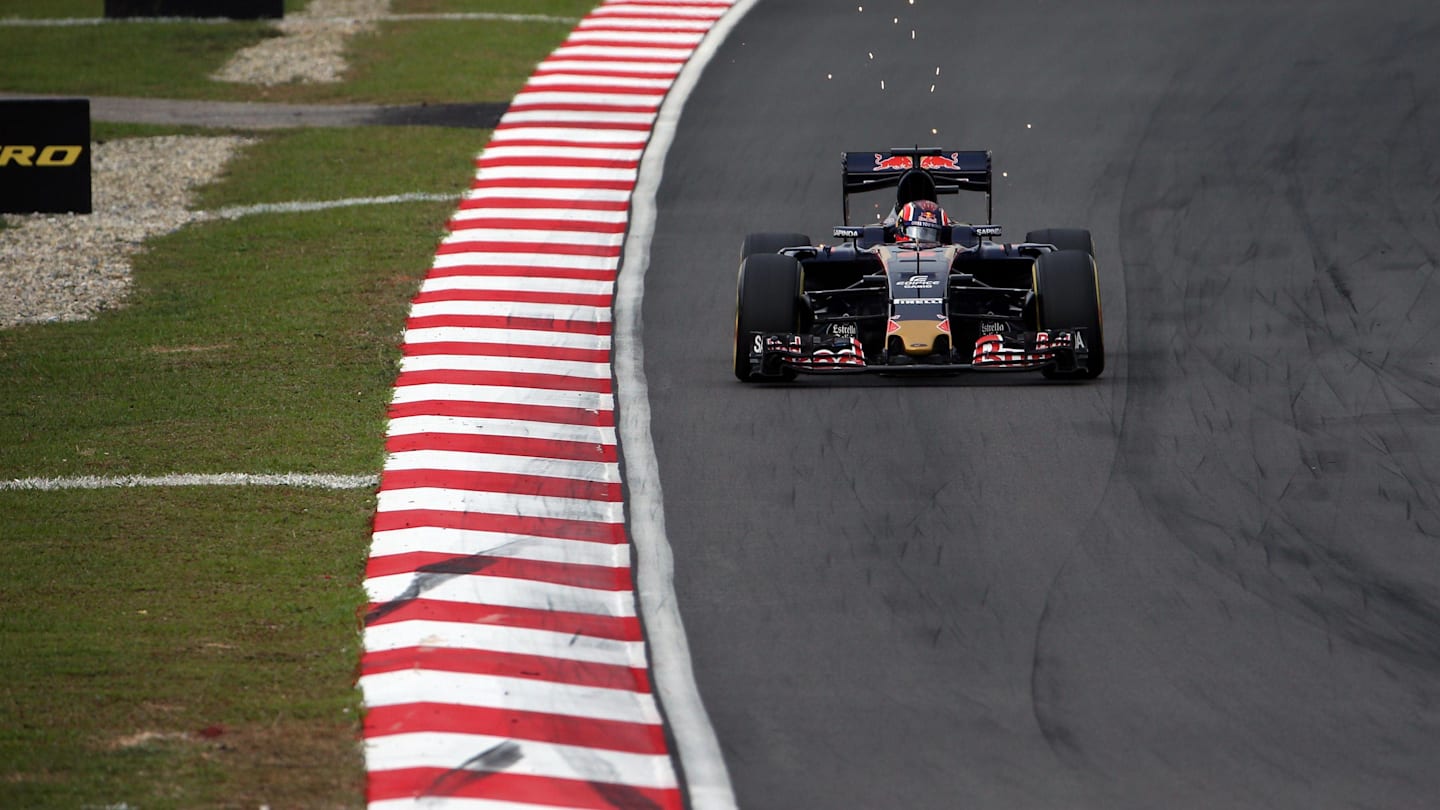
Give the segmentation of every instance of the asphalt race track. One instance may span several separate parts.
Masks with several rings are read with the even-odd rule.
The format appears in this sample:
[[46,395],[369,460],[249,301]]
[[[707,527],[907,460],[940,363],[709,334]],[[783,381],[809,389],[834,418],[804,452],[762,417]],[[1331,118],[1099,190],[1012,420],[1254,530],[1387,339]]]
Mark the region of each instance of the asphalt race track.
[[[678,591],[701,688],[743,808],[1423,808],[1440,804],[1440,287],[1440,7],[1431,2],[999,2],[762,0],[729,38],[690,99],[665,172],[644,312],[646,365]],[[840,219],[839,153],[916,144],[993,149],[998,179],[995,220],[1016,240],[1031,228],[1078,225],[1094,230],[1102,275],[1110,367],[1096,384],[1057,385],[1013,374],[937,382],[803,379],[793,386],[742,386],[729,372],[736,254],[746,231],[800,229],[821,240]],[[973,221],[980,201],[946,202]]]

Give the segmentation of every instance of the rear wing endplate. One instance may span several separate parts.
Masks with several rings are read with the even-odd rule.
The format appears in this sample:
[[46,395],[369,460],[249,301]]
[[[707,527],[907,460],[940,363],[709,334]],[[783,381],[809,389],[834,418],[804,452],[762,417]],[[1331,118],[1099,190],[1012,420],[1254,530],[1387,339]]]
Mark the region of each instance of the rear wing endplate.
[[897,147],[884,152],[844,152],[842,167],[844,222],[849,225],[849,194],[898,187],[906,174],[917,170],[929,176],[938,194],[956,194],[962,191],[980,192],[986,195],[987,222],[993,220],[991,193],[992,187],[991,155],[988,150],[957,151],[931,147]]

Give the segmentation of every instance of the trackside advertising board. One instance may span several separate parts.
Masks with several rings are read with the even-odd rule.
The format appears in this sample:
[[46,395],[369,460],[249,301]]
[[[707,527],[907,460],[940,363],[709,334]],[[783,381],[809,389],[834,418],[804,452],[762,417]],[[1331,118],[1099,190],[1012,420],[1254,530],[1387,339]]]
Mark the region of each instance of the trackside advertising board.
[[88,98],[58,100],[0,100],[0,213],[92,213],[90,115]]
[[104,16],[108,18],[153,17],[226,18],[238,19],[282,18],[283,14],[283,0],[104,0]]

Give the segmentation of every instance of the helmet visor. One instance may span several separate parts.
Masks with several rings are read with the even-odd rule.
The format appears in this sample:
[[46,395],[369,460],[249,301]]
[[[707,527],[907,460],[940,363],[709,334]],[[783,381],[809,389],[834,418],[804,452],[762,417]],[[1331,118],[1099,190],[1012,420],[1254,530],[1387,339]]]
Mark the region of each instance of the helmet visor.
[[913,240],[921,242],[930,242],[934,243],[939,242],[939,228],[932,223],[910,222],[905,229],[905,234]]

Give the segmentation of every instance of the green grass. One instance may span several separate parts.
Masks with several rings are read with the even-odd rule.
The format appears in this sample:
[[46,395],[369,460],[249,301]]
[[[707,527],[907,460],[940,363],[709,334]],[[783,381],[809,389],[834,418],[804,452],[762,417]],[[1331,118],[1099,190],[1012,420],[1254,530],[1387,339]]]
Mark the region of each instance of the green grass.
[[[11,17],[46,19],[71,18],[100,18],[104,16],[104,0],[0,0],[0,19]],[[301,10],[306,4],[306,0],[286,0],[285,5],[286,15]]]
[[[28,29],[0,26],[0,90],[67,95],[156,97],[207,100],[305,102],[454,103],[509,100],[536,66],[573,27],[570,23],[479,21],[382,22],[370,33],[354,37],[349,44],[350,75],[345,83],[260,87],[209,80],[235,51],[276,34],[267,22],[123,24]],[[531,3],[446,3],[446,10],[526,13],[579,18],[593,5],[567,0],[543,0]],[[30,12],[32,3],[10,0]],[[13,14],[0,5],[0,17]]]
[[20,329],[0,337],[0,362],[12,384],[0,421],[0,434],[10,438],[0,449],[0,469],[10,476],[224,471],[362,472],[378,469],[380,428],[387,392],[395,373],[392,349],[417,273],[424,271],[450,204],[436,203],[265,216],[268,222],[239,221],[195,226],[151,242],[150,252],[135,261],[137,294],[131,307],[90,322]]
[[[535,14],[581,18],[595,6],[594,0],[396,0],[392,4],[392,12],[397,13],[475,12]],[[0,0],[0,17],[45,18],[97,18],[103,16],[104,0]],[[285,0],[286,15],[301,11],[306,4],[305,0]]]
[[[0,404],[0,476],[242,471],[371,472],[380,467],[380,426],[394,373],[395,341],[417,279],[428,265],[453,202],[334,209],[315,213],[266,215],[194,226],[153,241],[135,264],[133,304],[92,321],[0,331],[0,369],[10,384]],[[229,168],[232,179],[201,194],[206,206],[454,189],[458,198],[470,171],[467,151],[483,134],[412,128],[292,131],[252,149]],[[418,155],[410,161],[375,160],[376,153]]]
[[[362,574],[375,498],[366,491],[190,487],[0,494],[0,806],[35,808],[361,807],[364,782],[355,678]],[[384,422],[406,306],[429,264],[453,202],[263,215],[195,225],[149,242],[134,262],[134,289],[125,306],[87,322],[28,326],[0,333],[0,479],[34,476],[232,472],[377,473],[382,463]],[[270,33],[263,24],[129,24],[67,29],[0,29],[0,89],[102,95],[329,101],[474,101],[507,99],[568,30],[567,24],[391,23],[354,42],[352,82],[331,87],[264,90],[213,83],[203,78],[237,48]],[[487,132],[400,127],[270,132],[230,164],[223,180],[199,192],[199,208],[427,191],[462,193]],[[399,0],[395,11],[496,11],[581,16],[593,3],[570,0]],[[0,0],[0,16],[100,16],[100,0]],[[207,130],[96,122],[91,132],[99,140]]]
[[436,103],[513,98],[531,72],[574,26],[568,23],[466,21],[462,22],[399,22],[383,24],[379,38],[384,47],[375,47],[365,38],[357,40],[349,91],[358,98],[379,102]]
[[90,18],[103,16],[104,0],[0,0],[0,19],[9,17],[32,18]]
[[227,181],[202,190],[199,207],[209,209],[235,205],[303,200],[324,200],[383,195],[405,192],[454,192],[457,203],[474,170],[473,159],[488,140],[489,131],[411,127],[372,127],[364,128],[324,128],[294,131],[269,139],[264,146],[248,150],[243,158],[229,166]]
[[[371,493],[199,488],[0,493],[0,605],[0,806],[234,807],[359,806],[363,780],[354,676],[359,585],[374,505]],[[0,333],[0,477],[236,471],[374,474],[382,464],[384,420],[406,306],[429,263],[452,202],[267,215],[193,226],[156,240],[134,262],[135,287],[129,304],[89,322],[29,326]],[[299,130],[271,135],[230,164],[228,178],[200,193],[207,206],[426,190],[464,189],[487,133],[423,128]],[[225,732],[209,740],[195,733],[218,725]]]
[[7,807],[132,807],[155,808],[360,805],[364,774],[354,726],[361,707],[351,686],[359,641],[356,613],[362,600],[354,584],[363,570],[367,518],[373,499],[368,493],[181,489],[0,494],[0,512],[6,519],[0,599],[0,647],[6,651],[0,674],[0,803]]
[[238,22],[223,24],[183,23],[156,25],[127,23],[110,25],[45,28],[0,27],[0,90],[66,95],[145,96],[175,98],[242,98],[255,92],[251,89],[214,82],[207,77],[220,68],[235,51],[275,34],[266,24],[258,22]]
[[[374,503],[371,492],[195,488],[0,493],[0,605],[0,805],[19,807],[119,806],[152,808],[361,806],[364,778],[358,743],[359,698],[354,688],[363,567]],[[231,471],[285,471],[374,474],[381,466],[385,408],[394,379],[402,317],[453,204],[439,202],[269,216],[194,226],[154,241],[135,262],[135,291],[128,306],[88,322],[27,327],[0,332],[0,476]],[[307,166],[311,191],[346,194],[465,187],[472,153],[487,133],[409,128],[288,132],[272,136],[231,164],[231,179],[203,192],[218,204],[284,199]],[[406,160],[375,160],[376,149]]]

